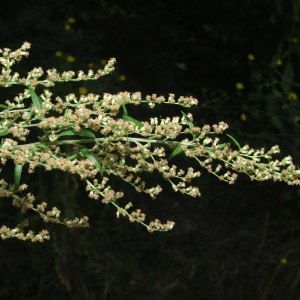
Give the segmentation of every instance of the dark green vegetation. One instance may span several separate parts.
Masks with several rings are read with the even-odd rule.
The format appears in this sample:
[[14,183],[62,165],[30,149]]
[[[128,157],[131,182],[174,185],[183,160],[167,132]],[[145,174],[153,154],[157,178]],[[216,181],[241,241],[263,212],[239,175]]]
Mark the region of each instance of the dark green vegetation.
[[[299,95],[300,5],[298,0],[238,1],[144,1],[64,1],[44,2],[31,0],[25,2],[11,1],[1,10],[0,27],[0,47],[18,48],[25,39],[33,44],[27,70],[34,66],[63,69],[87,69],[89,64],[101,65],[103,59],[116,56],[119,68],[113,75],[83,87],[94,92],[141,91],[147,93],[191,95],[201,100],[198,109],[193,111],[198,124],[213,123],[222,120],[230,124],[230,133],[242,144],[249,143],[257,148],[279,144],[284,154],[291,154],[297,166],[300,162],[299,147],[300,112]],[[58,173],[45,174],[41,172],[34,177],[40,197],[63,209],[67,215],[88,214],[91,218],[91,229],[72,230],[51,225],[52,240],[43,244],[24,243],[17,241],[0,241],[1,277],[0,299],[259,299],[296,299],[300,289],[299,270],[300,191],[298,187],[288,187],[279,183],[256,183],[242,178],[231,187],[204,173],[199,183],[203,197],[195,200],[166,191],[162,197],[154,202],[134,192],[130,200],[137,201],[149,215],[175,219],[176,226],[172,233],[150,234],[137,225],[115,218],[113,209],[88,199],[75,179]],[[15,211],[5,199],[1,201],[1,223],[14,224]],[[60,93],[79,92],[80,85],[70,84],[67,92],[64,84]],[[1,88],[1,100],[14,95]],[[160,110],[157,115],[179,114],[177,111]],[[140,112],[132,110],[140,118]]]

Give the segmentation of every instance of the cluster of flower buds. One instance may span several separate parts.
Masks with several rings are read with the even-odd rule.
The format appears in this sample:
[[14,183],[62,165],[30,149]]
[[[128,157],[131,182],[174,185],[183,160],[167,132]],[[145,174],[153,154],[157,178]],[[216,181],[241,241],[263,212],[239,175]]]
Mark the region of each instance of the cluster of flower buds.
[[[9,160],[15,164],[14,184],[8,184],[4,179],[0,179],[0,197],[10,197],[13,204],[24,212],[31,210],[38,214],[44,222],[63,224],[69,227],[88,227],[88,217],[76,218],[72,220],[61,219],[61,211],[55,207],[48,210],[46,201],[35,205],[35,198],[31,193],[23,194],[27,186],[20,183],[23,166],[31,173],[38,168],[43,168],[48,171],[55,170],[78,175],[86,184],[86,190],[90,198],[115,206],[118,217],[122,216],[145,226],[149,232],[170,230],[175,226],[173,221],[162,222],[156,219],[147,223],[145,213],[130,202],[123,206],[120,199],[126,196],[126,191],[116,190],[110,180],[117,177],[137,191],[144,193],[154,200],[162,191],[162,184],[147,182],[145,174],[158,175],[171,186],[174,191],[196,197],[200,196],[200,191],[194,182],[202,174],[190,166],[183,170],[177,166],[175,156],[182,155],[194,159],[204,169],[230,184],[235,182],[239,173],[247,174],[251,180],[263,181],[267,180],[282,181],[292,185],[300,185],[300,170],[296,168],[289,156],[280,160],[273,157],[279,153],[278,145],[269,150],[261,149],[253,149],[248,146],[241,147],[233,137],[225,133],[229,126],[224,122],[212,125],[195,126],[192,113],[184,113],[180,116],[163,118],[155,117],[144,120],[139,120],[127,113],[131,106],[145,104],[152,108],[158,105],[175,105],[188,108],[198,103],[197,99],[190,97],[175,97],[174,93],[165,97],[154,94],[143,97],[140,92],[133,93],[125,92],[114,94],[105,93],[101,95],[94,94],[78,95],[72,93],[62,97],[53,95],[51,87],[60,82],[96,80],[114,70],[115,59],[110,59],[102,70],[82,72],[68,71],[61,73],[54,69],[44,71],[41,67],[33,68],[24,78],[10,68],[24,56],[28,56],[29,43],[24,43],[19,50],[0,49],[0,63],[2,67],[0,78],[0,86],[7,87],[14,85],[24,86],[24,90],[11,100],[6,100],[0,111],[0,135],[2,139],[0,150],[1,169]],[[23,240],[42,241],[49,238],[48,231],[42,231],[36,235],[31,231],[24,233],[24,224],[13,229],[3,226],[0,230],[0,237],[5,238],[15,237]],[[38,95],[35,90],[36,86],[45,86],[44,90]]]

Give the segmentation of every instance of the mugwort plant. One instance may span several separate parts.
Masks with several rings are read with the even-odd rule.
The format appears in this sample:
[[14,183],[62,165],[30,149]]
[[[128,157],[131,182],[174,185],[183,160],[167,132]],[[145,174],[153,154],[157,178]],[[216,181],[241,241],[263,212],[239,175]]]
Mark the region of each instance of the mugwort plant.
[[[22,91],[11,100],[2,100],[0,107],[0,157],[1,171],[13,165],[13,179],[11,183],[4,178],[0,178],[0,197],[12,200],[12,205],[20,209],[23,214],[29,211],[36,213],[45,222],[63,224],[69,227],[89,227],[89,220],[87,216],[70,219],[61,217],[61,211],[56,207],[49,208],[50,204],[46,200],[38,199],[30,191],[30,187],[21,181],[23,173],[27,172],[28,176],[40,168],[50,172],[56,170],[71,174],[84,182],[87,194],[91,198],[115,207],[117,217],[125,217],[146,227],[149,232],[171,230],[175,223],[169,220],[164,223],[157,219],[148,221],[144,212],[130,202],[122,203],[121,197],[126,199],[126,192],[113,188],[110,179],[117,177],[140,193],[144,193],[154,199],[163,191],[161,185],[152,185],[143,179],[143,174],[154,173],[169,183],[173,190],[194,197],[200,196],[199,188],[194,184],[194,179],[201,175],[200,171],[188,166],[184,171],[175,164],[173,157],[183,155],[196,161],[201,169],[205,169],[222,180],[231,184],[235,183],[239,173],[247,174],[251,180],[264,181],[268,180],[282,181],[290,185],[300,185],[300,170],[295,167],[290,156],[279,159],[273,157],[279,153],[279,146],[274,146],[270,149],[254,149],[247,145],[242,147],[235,138],[225,132],[228,126],[225,122],[199,127],[194,124],[192,114],[183,112],[180,116],[162,118],[151,117],[146,120],[139,120],[131,116],[128,111],[131,105],[147,105],[150,110],[159,105],[171,105],[186,108],[197,105],[198,101],[191,97],[176,97],[172,93],[166,97],[154,95],[142,96],[140,92],[131,93],[127,92],[97,94],[89,93],[78,95],[71,93],[64,96],[54,95],[53,88],[58,83],[98,80],[114,70],[115,58],[110,59],[103,69],[83,71],[66,71],[61,73],[54,69],[44,70],[40,67],[34,68],[24,76],[13,70],[13,65],[29,55],[30,44],[26,41],[20,48],[14,51],[6,48],[0,50],[0,61],[1,65],[0,88],[20,87]],[[0,228],[1,239],[14,238],[41,242],[51,237],[46,229],[36,233],[27,228],[30,222],[26,219],[12,228],[4,225]]]

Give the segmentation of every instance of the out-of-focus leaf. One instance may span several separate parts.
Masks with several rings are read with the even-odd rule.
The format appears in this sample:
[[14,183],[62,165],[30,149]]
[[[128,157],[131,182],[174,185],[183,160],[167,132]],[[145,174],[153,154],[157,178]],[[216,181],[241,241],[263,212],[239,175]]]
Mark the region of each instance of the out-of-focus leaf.
[[48,146],[42,143],[38,142],[39,143],[35,143],[35,145],[36,147],[44,150],[48,150],[50,148]]
[[294,79],[294,73],[293,68],[291,63],[287,63],[284,70],[283,74],[283,78],[282,85],[285,92],[288,93],[291,91],[291,87],[293,83]]

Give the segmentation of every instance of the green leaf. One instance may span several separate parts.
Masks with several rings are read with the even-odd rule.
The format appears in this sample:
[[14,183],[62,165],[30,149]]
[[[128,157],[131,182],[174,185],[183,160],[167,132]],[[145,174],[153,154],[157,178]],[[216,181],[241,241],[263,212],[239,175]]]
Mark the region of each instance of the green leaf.
[[92,138],[96,138],[96,135],[91,130],[87,129],[80,129],[80,131],[76,133],[79,135],[85,137]]
[[8,105],[0,104],[0,108],[7,108],[7,106]]
[[75,130],[69,129],[71,130],[67,130],[61,131],[58,135],[58,137],[65,136],[72,136],[76,135]]
[[[5,136],[11,133],[7,130],[3,129],[1,130],[0,131],[0,137]],[[18,118],[19,117],[15,117],[14,119],[9,122],[8,127],[9,127],[15,123],[15,122]]]
[[143,124],[139,121],[127,115],[123,115],[123,119],[125,120],[133,123],[140,128],[143,127]]
[[93,162],[100,172],[101,176],[103,176],[103,170],[102,165],[99,160],[97,156],[89,150],[88,149],[83,147],[82,149],[81,147],[80,153],[83,155],[92,162]]
[[41,149],[44,150],[49,150],[49,147],[43,143],[38,142],[36,143],[35,144],[36,147]]
[[124,104],[122,104],[123,114],[123,119],[130,122],[134,123],[139,128],[143,127],[143,124],[139,121],[129,116],[126,108]]
[[128,113],[126,108],[124,104],[122,105],[123,111],[123,116],[128,116]]
[[28,86],[29,91],[33,104],[39,112],[42,112],[42,104],[41,100],[35,92],[31,86]]
[[[182,114],[188,122],[189,127],[191,130],[195,127],[192,120],[187,116],[189,115],[185,114],[182,110],[181,112]],[[193,138],[195,139],[196,136],[195,133],[192,133]]]
[[222,143],[224,144],[219,144],[218,148],[221,150],[225,148],[224,147],[228,144],[226,143]]
[[188,122],[188,124],[190,128],[190,129],[194,128],[194,125],[192,121],[188,116],[188,115],[183,112],[182,110],[181,112],[185,118]]
[[78,157],[78,153],[75,153],[75,154],[68,156],[67,159],[71,161]]
[[183,152],[183,151],[180,145],[178,145],[171,154],[169,158],[170,159],[178,155],[182,152]]
[[234,143],[238,148],[240,151],[241,147],[240,144],[238,142],[235,138],[228,134],[226,134]]
[[75,129],[67,129],[69,130],[64,130],[59,133],[58,135],[59,137],[66,136],[72,136],[76,135],[84,137],[93,138],[95,138],[96,137],[94,133],[90,130],[86,129],[81,129],[78,131],[73,130]]
[[24,164],[16,164],[14,170],[14,186],[17,190],[19,188],[20,182],[22,171]]
[[9,134],[9,131],[5,130],[0,130],[0,137],[3,136],[5,136]]

